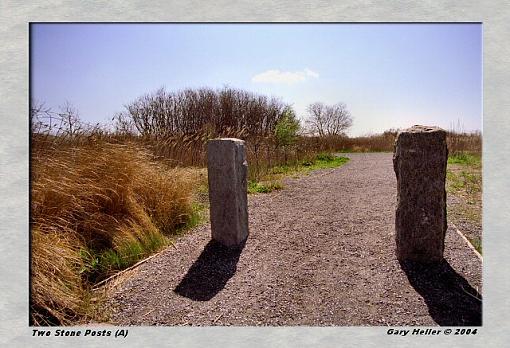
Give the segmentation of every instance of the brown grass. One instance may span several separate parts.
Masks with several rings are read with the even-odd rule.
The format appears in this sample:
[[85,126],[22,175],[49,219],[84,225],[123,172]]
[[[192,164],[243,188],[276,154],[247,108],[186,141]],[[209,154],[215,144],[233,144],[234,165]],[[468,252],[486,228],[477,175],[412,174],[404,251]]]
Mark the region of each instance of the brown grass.
[[169,236],[189,221],[192,214],[191,192],[197,178],[192,169],[171,168],[153,161],[147,151],[132,143],[122,145],[99,142],[86,145],[66,144],[60,143],[56,146],[34,146],[32,161],[31,223],[32,227],[32,284],[31,319],[34,325],[59,324],[68,324],[90,319],[92,315],[88,301],[90,286],[95,282],[127,266],[167,245]]

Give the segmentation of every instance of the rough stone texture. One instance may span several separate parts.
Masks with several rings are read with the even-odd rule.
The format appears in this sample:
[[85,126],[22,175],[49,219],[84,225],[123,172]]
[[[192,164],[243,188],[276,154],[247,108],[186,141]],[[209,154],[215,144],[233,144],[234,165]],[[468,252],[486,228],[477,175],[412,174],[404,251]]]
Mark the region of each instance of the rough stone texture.
[[396,250],[397,258],[401,261],[409,260],[423,262],[437,262],[443,260],[445,234],[447,229],[445,180],[448,152],[446,142],[446,132],[438,127],[414,126],[399,133],[395,145],[393,163],[397,179],[397,204],[395,225],[396,231]]
[[232,138],[211,139],[208,143],[207,151],[208,163],[208,174],[210,209],[210,215],[212,235],[213,239],[228,247],[241,247],[248,236],[247,186],[247,165],[244,141]]

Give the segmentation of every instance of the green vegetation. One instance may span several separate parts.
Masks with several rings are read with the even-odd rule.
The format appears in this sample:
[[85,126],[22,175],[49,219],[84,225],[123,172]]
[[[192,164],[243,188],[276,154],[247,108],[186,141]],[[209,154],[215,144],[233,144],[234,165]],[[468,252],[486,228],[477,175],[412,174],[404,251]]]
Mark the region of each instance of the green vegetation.
[[290,108],[286,108],[284,111],[282,116],[275,126],[275,136],[278,147],[279,146],[287,147],[295,143],[297,138],[297,133],[300,129],[300,125],[299,121],[296,117],[294,111]]
[[249,194],[258,193],[268,193],[273,191],[283,189],[283,187],[282,183],[278,181],[270,182],[260,182],[250,181],[248,184],[248,192]]
[[[131,238],[121,242],[121,244],[115,248],[103,250],[97,250],[86,248],[80,249],[80,256],[83,262],[80,273],[92,283],[129,267],[149,256],[172,244],[173,238],[162,234],[157,231],[141,233],[141,238],[137,239]],[[171,233],[175,237],[200,224],[204,219],[203,215],[206,208],[204,204],[193,202],[191,209],[192,209],[186,222],[185,222]]]
[[272,169],[271,174],[282,174],[289,175],[299,173],[306,173],[314,170],[335,168],[340,166],[346,163],[349,159],[343,156],[339,157],[328,153],[322,153],[317,155],[314,159],[301,162],[301,164],[297,166],[277,166]]
[[456,224],[468,223],[477,227],[471,230],[463,231],[467,238],[478,252],[482,253],[482,243],[480,231],[481,227],[482,187],[481,154],[476,154],[463,152],[459,152],[449,156],[446,177],[446,186],[448,194],[456,197],[454,203],[448,205],[448,219]]
[[340,166],[348,162],[349,159],[346,157],[337,157],[333,155],[329,154],[319,154],[316,158],[316,159],[310,166],[306,166],[308,171],[312,170],[323,169],[335,168]]
[[448,160],[448,164],[456,164],[467,165],[480,166],[481,164],[481,157],[482,156],[473,154],[465,153],[460,153],[449,156]]
[[182,225],[176,229],[173,235],[177,236],[199,225],[207,220],[206,216],[207,214],[208,207],[206,204],[197,202],[192,202],[191,207],[191,211],[187,221]]
[[448,190],[452,193],[464,192],[469,194],[470,193],[481,192],[481,177],[479,174],[464,170],[459,172],[457,171],[447,170],[447,180],[449,183]]
[[447,182],[447,188],[450,193],[472,194],[481,192],[482,177],[481,176],[481,156],[467,153],[460,153],[448,157]]
[[480,238],[476,237],[470,239],[468,238],[470,242],[477,251],[481,254],[482,254],[482,242]]
[[286,176],[292,176],[296,177],[300,174],[307,174],[311,171],[321,169],[329,169],[338,167],[346,163],[349,159],[346,157],[339,157],[329,153],[323,153],[316,155],[314,159],[304,161],[296,166],[282,165],[273,167],[268,175],[265,176],[264,180],[258,182],[256,181],[250,181],[248,184],[248,193],[267,193],[284,188],[280,180]]

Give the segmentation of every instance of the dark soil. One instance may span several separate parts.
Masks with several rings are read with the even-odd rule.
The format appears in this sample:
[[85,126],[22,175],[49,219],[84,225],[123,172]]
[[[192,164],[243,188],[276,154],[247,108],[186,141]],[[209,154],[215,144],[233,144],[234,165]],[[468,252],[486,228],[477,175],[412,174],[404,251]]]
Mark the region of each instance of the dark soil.
[[395,258],[394,224],[396,196],[396,181],[392,166],[392,155],[387,153],[349,154],[351,160],[340,168],[317,171],[298,179],[287,179],[284,190],[249,196],[249,217],[250,235],[243,249],[235,251],[228,250],[210,241],[210,225],[203,225],[179,239],[177,244],[140,266],[112,292],[109,302],[113,309],[112,323],[126,325],[305,325],[309,326],[326,325],[352,326],[367,325],[481,325],[481,268],[481,262],[458,234],[451,228],[447,233],[444,263],[433,266],[401,264]]

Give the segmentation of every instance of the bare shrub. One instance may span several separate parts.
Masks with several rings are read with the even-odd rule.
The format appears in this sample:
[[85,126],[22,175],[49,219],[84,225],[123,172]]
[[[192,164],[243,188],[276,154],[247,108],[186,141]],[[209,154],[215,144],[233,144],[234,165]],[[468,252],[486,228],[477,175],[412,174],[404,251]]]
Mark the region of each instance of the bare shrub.
[[287,106],[278,99],[254,94],[246,91],[226,87],[222,89],[215,90],[208,88],[190,89],[174,92],[166,92],[164,88],[140,97],[126,106],[126,110],[116,115],[119,129],[126,129],[126,121],[130,120],[137,133],[143,136],[166,137],[177,135],[187,135],[202,132],[204,128],[209,128],[218,134],[223,134],[231,130],[243,130],[252,135],[270,135]]

